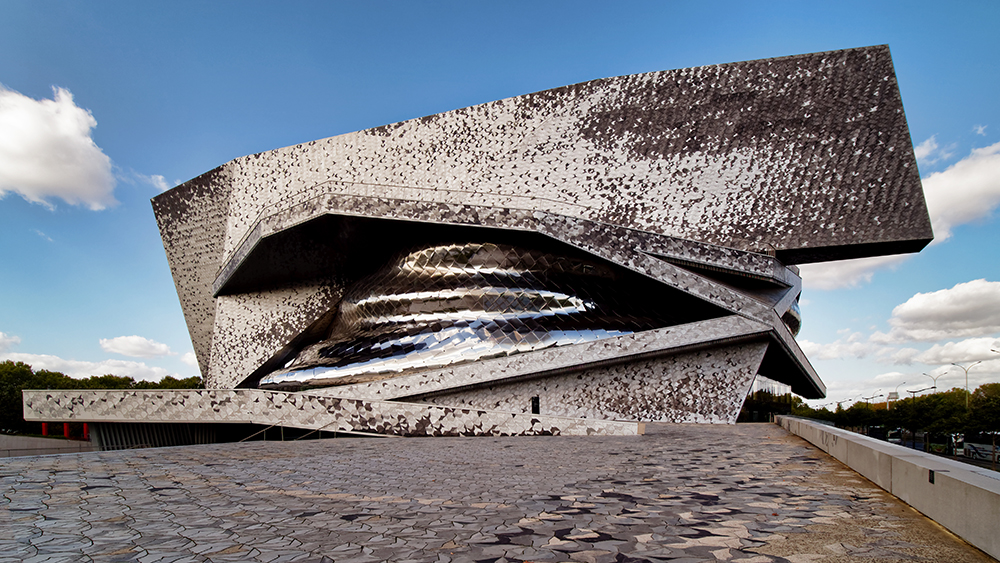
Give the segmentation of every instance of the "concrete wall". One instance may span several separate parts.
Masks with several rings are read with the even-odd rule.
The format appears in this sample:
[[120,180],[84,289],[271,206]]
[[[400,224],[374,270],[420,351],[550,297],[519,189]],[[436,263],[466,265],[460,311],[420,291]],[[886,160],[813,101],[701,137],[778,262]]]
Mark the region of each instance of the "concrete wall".
[[0,457],[8,457],[72,453],[94,451],[94,445],[89,441],[83,441],[48,438],[4,435],[0,434]]
[[884,442],[805,419],[781,416],[775,421],[790,432],[807,440],[890,493],[993,557],[1000,559],[1000,473]]

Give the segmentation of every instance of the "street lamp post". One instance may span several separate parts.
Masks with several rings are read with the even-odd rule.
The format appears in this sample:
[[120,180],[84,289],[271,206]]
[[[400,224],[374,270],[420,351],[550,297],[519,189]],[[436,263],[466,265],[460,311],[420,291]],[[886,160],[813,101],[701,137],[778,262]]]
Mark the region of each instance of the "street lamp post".
[[[865,397],[863,398],[865,401],[867,406],[871,399],[884,396],[884,394],[876,394],[869,397]],[[879,390],[876,391],[880,391],[880,388]]]
[[982,361],[978,361],[970,364],[967,368],[955,363],[950,364],[960,368],[965,372],[966,386],[965,384],[966,392],[966,405],[967,411],[969,408],[969,396],[968,377],[968,373],[970,369]]
[[[866,410],[870,411],[871,407],[869,401],[875,398],[884,396],[884,394],[874,394],[869,397],[862,397],[865,402],[866,406]],[[864,434],[870,436],[870,426],[867,424],[863,425]],[[882,389],[877,389],[876,393],[881,390]]]
[[844,408],[841,406],[845,403],[851,402],[855,401],[863,395],[863,393],[860,394],[852,398],[848,398],[840,401],[836,401],[836,403],[839,407]]
[[933,383],[935,390],[936,388],[936,383],[937,379],[941,377],[947,373],[947,371],[944,373],[940,374],[936,376],[933,376],[929,374],[925,373],[922,374],[932,379],[934,383]]
[[[935,389],[935,387],[929,387],[925,388],[916,390],[908,390],[905,392],[911,393],[911,407],[915,412],[915,394],[931,389]],[[911,427],[911,444],[915,450],[915,432]],[[913,418],[913,413],[911,411],[911,422]]]

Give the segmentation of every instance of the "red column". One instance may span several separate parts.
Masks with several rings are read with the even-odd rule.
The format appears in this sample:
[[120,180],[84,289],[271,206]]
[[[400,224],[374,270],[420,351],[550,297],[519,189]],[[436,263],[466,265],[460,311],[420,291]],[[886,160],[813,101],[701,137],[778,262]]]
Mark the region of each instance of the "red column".
[[69,439],[70,435],[69,423],[63,423],[63,428],[64,438],[65,438]]
[[48,423],[44,422],[42,424],[42,435],[44,436],[48,436],[48,432],[49,428],[48,427]]
[[88,441],[90,440],[89,435],[89,430],[88,425],[87,423],[83,423],[83,439],[84,441]]

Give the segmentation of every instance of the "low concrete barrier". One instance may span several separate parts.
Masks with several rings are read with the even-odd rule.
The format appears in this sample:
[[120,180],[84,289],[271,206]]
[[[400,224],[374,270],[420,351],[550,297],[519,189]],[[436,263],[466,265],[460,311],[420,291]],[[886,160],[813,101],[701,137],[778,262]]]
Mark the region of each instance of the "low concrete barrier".
[[775,422],[790,432],[810,442],[882,488],[993,557],[1000,559],[1000,473],[969,465],[888,443],[805,419],[780,415]]

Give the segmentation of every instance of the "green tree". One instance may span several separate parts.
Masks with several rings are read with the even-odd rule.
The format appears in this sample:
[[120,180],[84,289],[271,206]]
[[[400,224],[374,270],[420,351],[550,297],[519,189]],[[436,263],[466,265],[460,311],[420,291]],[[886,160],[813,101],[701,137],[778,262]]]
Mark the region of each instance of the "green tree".
[[923,417],[918,423],[918,429],[935,434],[965,433],[968,421],[968,413],[964,403],[966,398],[964,389],[954,388],[945,392],[935,393],[919,398],[925,407],[920,411]]
[[0,431],[10,432],[22,430],[24,425],[20,390],[32,382],[34,375],[29,365],[22,362],[8,361],[0,362]]
[[1000,433],[1000,383],[988,383],[977,388],[970,398],[969,428],[971,432],[983,433]]
[[165,376],[161,381],[157,382],[139,381],[134,384],[134,389],[198,389],[205,388],[201,378],[196,376],[181,379],[177,379],[171,376]]

